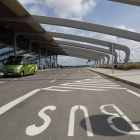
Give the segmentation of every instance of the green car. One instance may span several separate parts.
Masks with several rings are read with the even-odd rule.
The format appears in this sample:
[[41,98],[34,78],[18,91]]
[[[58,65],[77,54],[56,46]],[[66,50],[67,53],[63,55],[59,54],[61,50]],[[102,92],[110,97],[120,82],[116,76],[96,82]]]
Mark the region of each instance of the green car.
[[31,55],[12,55],[11,57],[10,55],[5,65],[4,66],[3,73],[5,76],[6,77],[10,76],[11,75],[15,75],[19,76],[18,75],[22,77],[25,75],[31,74],[35,74],[38,70],[38,65],[36,60],[37,60],[35,56]]

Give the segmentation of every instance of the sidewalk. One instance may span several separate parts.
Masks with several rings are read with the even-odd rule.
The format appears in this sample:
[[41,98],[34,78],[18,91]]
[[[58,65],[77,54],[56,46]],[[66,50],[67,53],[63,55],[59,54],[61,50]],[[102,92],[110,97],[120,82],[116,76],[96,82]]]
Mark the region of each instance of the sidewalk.
[[127,84],[135,87],[140,89],[140,70],[127,70],[129,71],[121,70],[114,70],[114,74],[112,74],[112,70],[110,69],[94,68],[86,68],[88,69],[95,72],[102,74],[106,76],[114,79],[118,81],[120,81]]

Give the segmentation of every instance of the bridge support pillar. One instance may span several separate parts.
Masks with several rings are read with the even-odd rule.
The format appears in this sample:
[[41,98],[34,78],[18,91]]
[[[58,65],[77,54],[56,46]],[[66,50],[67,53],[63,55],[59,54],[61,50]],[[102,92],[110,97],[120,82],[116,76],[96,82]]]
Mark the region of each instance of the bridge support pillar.
[[56,54],[56,67],[58,67],[58,63],[57,56]]
[[14,40],[13,44],[14,48],[14,55],[17,55],[17,41],[16,40],[18,35],[15,31],[14,36]]
[[55,54],[53,55],[54,63],[54,69],[55,67]]
[[39,45],[39,68],[41,71],[41,47]]
[[51,57],[52,53],[50,51],[50,69],[52,69],[52,64]]
[[32,50],[31,49],[32,41],[30,41],[29,46],[29,53],[31,56],[31,52]]
[[46,52],[45,57],[46,69],[48,68],[47,59],[47,49]]

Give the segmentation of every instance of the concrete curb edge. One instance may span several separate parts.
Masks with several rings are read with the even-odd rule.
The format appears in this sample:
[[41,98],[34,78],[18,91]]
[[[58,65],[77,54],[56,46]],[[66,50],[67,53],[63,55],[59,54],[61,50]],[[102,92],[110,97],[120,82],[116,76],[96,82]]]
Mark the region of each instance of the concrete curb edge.
[[103,75],[107,77],[115,80],[126,84],[134,87],[140,89],[140,84],[138,84],[125,80],[118,78],[117,78],[113,76],[112,76],[99,72],[89,69],[87,70],[89,70],[99,74]]

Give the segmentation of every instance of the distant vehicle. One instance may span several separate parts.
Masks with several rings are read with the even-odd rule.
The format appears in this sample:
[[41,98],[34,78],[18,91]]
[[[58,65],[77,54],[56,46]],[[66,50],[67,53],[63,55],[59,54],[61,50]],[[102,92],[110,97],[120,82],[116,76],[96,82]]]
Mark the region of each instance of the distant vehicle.
[[61,69],[65,69],[65,67],[63,66],[61,66]]
[[38,66],[36,59],[36,57],[32,55],[12,55],[14,56],[9,56],[9,57],[7,61],[4,66],[3,73],[5,77],[12,75],[16,75],[22,77],[25,75],[33,74],[33,75],[38,71],[38,67],[37,64]]

